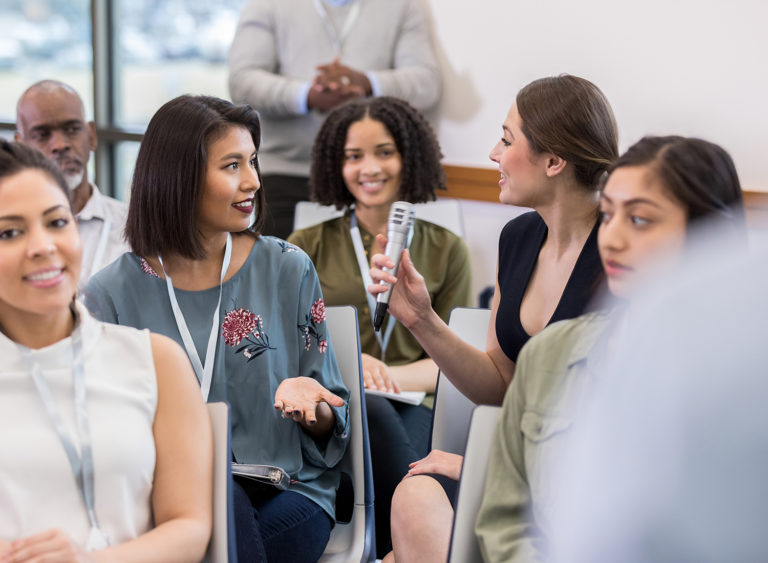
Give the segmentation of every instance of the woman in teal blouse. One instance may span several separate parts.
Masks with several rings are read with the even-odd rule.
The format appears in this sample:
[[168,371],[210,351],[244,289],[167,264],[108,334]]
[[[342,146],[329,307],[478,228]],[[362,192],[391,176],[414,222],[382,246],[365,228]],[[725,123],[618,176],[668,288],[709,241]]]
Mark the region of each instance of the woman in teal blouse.
[[289,490],[281,492],[236,481],[234,494],[238,555],[241,561],[281,560],[314,561],[323,553],[334,521],[335,490],[339,478],[334,468],[344,454],[348,439],[347,390],[343,385],[325,324],[325,308],[315,269],[305,253],[279,239],[259,235],[266,211],[256,158],[260,135],[259,118],[253,109],[210,97],[181,96],[165,104],[153,117],[142,142],[133,179],[126,235],[133,249],[97,275],[88,286],[86,304],[100,319],[151,330],[167,335],[185,346],[207,399],[229,401],[231,408],[233,458],[238,462],[276,465],[285,469],[293,480]]

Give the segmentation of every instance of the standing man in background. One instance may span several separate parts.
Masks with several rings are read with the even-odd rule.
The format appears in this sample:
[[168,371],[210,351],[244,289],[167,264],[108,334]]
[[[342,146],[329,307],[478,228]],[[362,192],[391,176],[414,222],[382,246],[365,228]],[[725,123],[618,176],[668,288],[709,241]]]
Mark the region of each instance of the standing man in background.
[[249,104],[259,111],[262,121],[262,143],[259,158],[272,219],[267,221],[266,233],[285,238],[293,229],[293,216],[296,202],[308,199],[308,180],[312,144],[326,112],[349,99],[357,97],[388,95],[405,99],[422,112],[431,108],[439,101],[440,77],[421,0],[248,0],[241,15],[229,55],[229,88],[233,102]]
[[79,287],[84,288],[90,276],[130,249],[123,237],[127,208],[125,203],[103,195],[96,186],[89,182],[87,166],[91,151],[96,150],[97,140],[94,123],[90,121],[86,122],[83,102],[77,92],[66,84],[52,80],[44,80],[31,85],[18,100],[15,140],[38,149],[57,164],[69,187],[74,212],[83,245],[83,261]]

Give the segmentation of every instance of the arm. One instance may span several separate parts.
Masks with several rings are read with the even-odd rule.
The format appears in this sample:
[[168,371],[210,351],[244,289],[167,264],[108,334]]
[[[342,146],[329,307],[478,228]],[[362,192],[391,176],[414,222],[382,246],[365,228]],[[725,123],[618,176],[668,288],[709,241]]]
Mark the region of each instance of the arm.
[[475,532],[485,561],[518,561],[533,562],[542,561],[543,557],[536,539],[537,533],[529,514],[531,495],[526,469],[521,421],[526,407],[525,385],[531,360],[530,348],[523,347],[519,359],[518,372],[505,398],[490,456],[486,483],[482,502],[476,522]]
[[210,423],[195,377],[186,354],[175,342],[164,336],[153,334],[151,338],[158,388],[158,403],[153,429],[156,448],[156,463],[152,494],[152,500],[155,528],[130,542],[106,549],[99,560],[153,561],[198,561],[203,557],[210,537],[212,522],[212,439]]
[[232,100],[238,103],[248,103],[258,108],[261,113],[272,115],[300,115],[306,111],[299,104],[300,92],[308,93],[310,85],[308,81],[284,76],[278,73],[278,60],[275,14],[270,2],[261,0],[246,2],[238,23],[229,54],[229,89]]
[[373,95],[387,95],[403,98],[421,111],[428,110],[436,104],[440,96],[441,80],[438,66],[434,54],[428,24],[421,2],[408,1],[406,5],[406,10],[393,55],[393,68],[385,70],[374,70],[367,72],[374,85]]
[[[406,249],[400,262],[398,273],[399,279],[382,270],[383,267],[393,267],[392,261],[383,254],[373,256],[371,274],[374,285],[369,286],[369,291],[375,295],[387,289],[377,284],[380,280],[394,285],[388,311],[408,328],[427,353],[461,392],[476,403],[491,404],[500,404],[508,385],[514,374],[514,362],[508,359],[501,349],[495,334],[495,325],[499,302],[499,289],[497,284],[492,305],[492,312],[488,330],[488,337],[485,352],[473,347],[456,336],[432,308],[424,280],[414,267]],[[379,244],[386,245],[386,237],[380,236]]]

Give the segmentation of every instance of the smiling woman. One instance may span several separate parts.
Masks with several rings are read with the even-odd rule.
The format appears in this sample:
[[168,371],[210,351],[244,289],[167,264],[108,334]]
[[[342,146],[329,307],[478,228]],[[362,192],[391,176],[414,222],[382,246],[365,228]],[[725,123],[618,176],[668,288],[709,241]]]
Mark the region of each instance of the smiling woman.
[[137,158],[127,222],[127,236],[133,250],[94,277],[87,288],[86,303],[100,319],[140,328],[151,328],[183,344],[195,371],[204,399],[229,401],[231,408],[233,457],[236,462],[280,466],[292,477],[288,491],[252,486],[250,481],[235,482],[234,499],[238,559],[245,561],[282,560],[317,560],[324,550],[334,522],[336,489],[339,477],[335,467],[343,455],[348,441],[347,390],[343,385],[325,324],[325,309],[314,266],[303,252],[282,240],[259,235],[267,209],[256,156],[261,135],[258,115],[252,108],[205,96],[180,96],[161,107],[150,122]]
[[2,487],[0,491],[0,553],[5,561],[53,560],[64,561],[108,559],[143,561],[151,554],[167,561],[199,561],[205,551],[211,527],[211,439],[207,414],[191,380],[191,370],[178,346],[162,336],[97,322],[74,298],[79,279],[82,250],[65,180],[54,164],[33,148],[4,142],[0,146],[0,423],[4,429],[0,437]]

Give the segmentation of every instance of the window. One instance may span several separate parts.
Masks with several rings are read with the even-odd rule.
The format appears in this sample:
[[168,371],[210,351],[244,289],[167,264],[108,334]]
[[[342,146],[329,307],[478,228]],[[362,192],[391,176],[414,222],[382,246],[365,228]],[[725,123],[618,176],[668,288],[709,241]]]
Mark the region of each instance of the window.
[[12,138],[15,127],[15,108],[18,98],[30,84],[46,78],[61,80],[75,88],[83,98],[87,116],[96,122],[99,144],[95,160],[95,180],[103,191],[126,200],[139,143],[149,120],[160,105],[182,93],[205,94],[228,98],[226,56],[245,0],[12,0],[0,3],[0,99],[0,137]]

